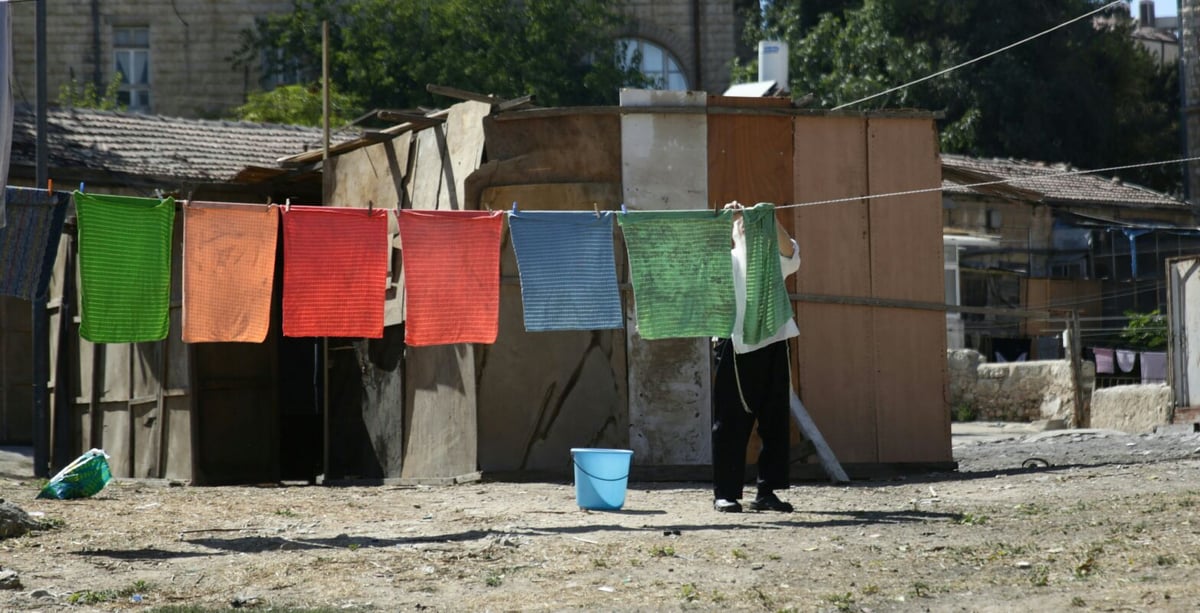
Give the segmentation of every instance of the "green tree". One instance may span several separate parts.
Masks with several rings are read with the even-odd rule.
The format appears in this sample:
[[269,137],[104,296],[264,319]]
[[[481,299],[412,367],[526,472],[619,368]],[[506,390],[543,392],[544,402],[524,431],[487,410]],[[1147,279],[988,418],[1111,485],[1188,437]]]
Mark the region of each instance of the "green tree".
[[114,73],[102,93],[93,81],[82,83],[75,79],[73,73],[70,80],[60,86],[56,102],[61,106],[69,108],[86,108],[102,110],[124,110],[117,100],[121,77],[121,73]]
[[430,82],[509,98],[532,94],[545,105],[615,103],[620,85],[639,82],[640,74],[620,65],[613,41],[623,19],[603,0],[436,0],[294,0],[292,12],[259,20],[253,29],[243,32],[243,44],[234,57],[235,65],[256,65],[265,57],[268,74],[300,74],[316,81],[320,74],[322,20],[330,22],[331,76],[335,89],[361,102],[364,108],[408,108],[445,103],[424,90]]
[[[308,86],[292,85],[278,87],[269,91],[250,94],[246,103],[234,109],[234,116],[246,121],[316,126],[322,125],[324,105],[319,83]],[[330,125],[336,128],[350,122],[354,117],[355,110],[360,106],[354,98],[336,91],[331,93]]]
[[[901,107],[924,108],[943,113],[939,123],[943,151],[973,155],[1011,157],[1070,163],[1087,169],[1178,157],[1178,68],[1159,66],[1130,36],[1131,23],[1114,17],[1125,9],[1118,7],[1096,19],[1086,19],[956,71],[851,107],[860,110]],[[1106,4],[1103,0],[1008,0],[865,0],[826,10],[813,25],[811,13],[829,3],[800,0],[777,0],[766,3],[758,20],[749,20],[748,37],[781,39],[789,42],[791,89],[797,95],[814,93],[814,107],[835,107],[939,71],[1038,33]],[[1129,171],[1124,178],[1169,191],[1179,189],[1179,167],[1171,166]]]
[[1147,313],[1140,313],[1133,311],[1126,311],[1125,315],[1129,320],[1120,335],[1121,340],[1130,347],[1137,349],[1156,349],[1165,347],[1167,343],[1167,324],[1165,316],[1156,309]]

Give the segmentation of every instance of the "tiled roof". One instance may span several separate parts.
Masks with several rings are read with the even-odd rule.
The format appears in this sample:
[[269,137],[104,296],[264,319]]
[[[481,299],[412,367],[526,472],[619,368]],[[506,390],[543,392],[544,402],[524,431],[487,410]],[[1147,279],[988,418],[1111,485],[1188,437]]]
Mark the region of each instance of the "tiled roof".
[[[1011,192],[1014,197],[1032,199],[1039,202],[1073,204],[1099,204],[1138,207],[1187,207],[1186,203],[1169,195],[1137,185],[1094,174],[1063,174],[1082,171],[1063,164],[1049,164],[1024,160],[975,158],[944,153],[941,157],[943,172],[943,189],[945,193],[976,194]],[[1007,182],[996,186],[969,188],[962,185],[1002,180]]]
[[[322,132],[319,128],[230,121],[187,119],[91,109],[52,108],[48,112],[48,157],[51,168],[81,167],[126,175],[206,182],[228,181],[248,166],[279,167],[275,159],[321,146]],[[13,165],[34,166],[36,151],[36,120],[31,107],[19,104],[15,111],[12,156]]]

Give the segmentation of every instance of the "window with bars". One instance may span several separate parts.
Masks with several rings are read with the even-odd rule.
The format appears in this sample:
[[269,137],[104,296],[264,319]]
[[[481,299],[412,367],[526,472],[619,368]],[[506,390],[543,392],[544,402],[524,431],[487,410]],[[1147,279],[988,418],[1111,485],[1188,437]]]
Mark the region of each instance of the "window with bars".
[[120,75],[120,82],[117,95],[119,104],[131,111],[140,112],[149,112],[151,107],[150,58],[149,27],[120,27],[113,30],[114,71]]

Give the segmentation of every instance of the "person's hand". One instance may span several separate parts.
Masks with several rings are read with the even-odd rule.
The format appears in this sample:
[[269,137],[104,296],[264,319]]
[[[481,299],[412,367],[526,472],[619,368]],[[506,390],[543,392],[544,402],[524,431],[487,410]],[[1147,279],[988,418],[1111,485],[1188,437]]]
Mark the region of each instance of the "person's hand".
[[725,210],[733,210],[734,214],[733,218],[735,222],[740,219],[741,215],[741,210],[745,207],[739,202],[735,200],[725,204],[723,208]]

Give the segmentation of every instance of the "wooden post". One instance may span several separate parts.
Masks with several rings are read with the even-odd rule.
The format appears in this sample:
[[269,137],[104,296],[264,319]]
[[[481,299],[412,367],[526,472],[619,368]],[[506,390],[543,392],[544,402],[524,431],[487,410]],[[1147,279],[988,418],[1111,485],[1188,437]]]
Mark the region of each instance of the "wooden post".
[[1070,322],[1068,349],[1072,379],[1073,396],[1075,406],[1074,413],[1074,427],[1087,427],[1090,423],[1090,416],[1083,403],[1080,343],[1079,339],[1080,331],[1080,321],[1078,311],[1073,308],[1070,312]]

